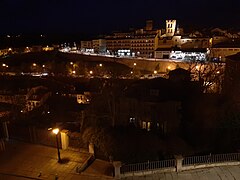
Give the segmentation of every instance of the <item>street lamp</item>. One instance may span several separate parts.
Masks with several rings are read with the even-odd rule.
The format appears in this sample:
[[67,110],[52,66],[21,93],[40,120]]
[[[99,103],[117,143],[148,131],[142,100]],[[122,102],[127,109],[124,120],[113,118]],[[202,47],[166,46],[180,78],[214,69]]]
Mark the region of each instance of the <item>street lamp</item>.
[[57,149],[58,155],[58,162],[61,163],[60,151],[59,146],[58,137],[59,129],[57,128],[53,129],[52,130],[52,131],[56,136]]

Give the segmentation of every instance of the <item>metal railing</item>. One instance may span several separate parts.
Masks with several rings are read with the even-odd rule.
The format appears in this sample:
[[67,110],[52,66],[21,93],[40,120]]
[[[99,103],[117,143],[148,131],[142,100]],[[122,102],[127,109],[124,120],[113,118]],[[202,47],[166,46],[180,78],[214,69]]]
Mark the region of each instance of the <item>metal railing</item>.
[[133,164],[123,165],[120,170],[122,175],[123,174],[129,172],[137,172],[142,171],[155,170],[159,169],[175,167],[175,159],[173,159],[169,160],[158,161],[148,162],[150,161],[143,163]]
[[229,154],[221,154],[209,155],[201,156],[185,157],[183,160],[182,165],[185,166],[193,165],[206,164],[220,163],[227,162],[240,161],[240,153],[233,153]]

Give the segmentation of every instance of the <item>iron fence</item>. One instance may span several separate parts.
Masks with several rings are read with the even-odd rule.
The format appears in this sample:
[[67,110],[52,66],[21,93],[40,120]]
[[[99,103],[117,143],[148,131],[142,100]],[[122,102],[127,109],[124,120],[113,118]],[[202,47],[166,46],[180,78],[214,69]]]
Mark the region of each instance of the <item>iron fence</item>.
[[219,154],[211,155],[213,154],[203,156],[199,156],[187,157],[184,158],[182,164],[184,166],[192,165],[205,164],[219,163],[228,162],[239,161],[240,159],[240,153],[232,153],[230,154]]
[[159,169],[175,167],[175,159],[173,159],[169,160],[158,161],[148,162],[150,161],[143,163],[132,164],[124,165],[120,168],[122,169],[120,169],[122,174],[129,172],[135,172],[142,171],[155,170]]

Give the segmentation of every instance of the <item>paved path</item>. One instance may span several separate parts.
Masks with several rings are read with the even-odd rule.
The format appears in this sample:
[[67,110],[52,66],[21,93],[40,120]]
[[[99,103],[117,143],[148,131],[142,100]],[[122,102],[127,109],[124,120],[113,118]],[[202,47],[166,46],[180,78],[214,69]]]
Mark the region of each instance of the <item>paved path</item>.
[[175,172],[162,173],[151,175],[134,177],[122,178],[125,180],[240,180],[240,166],[224,166],[220,167],[208,168],[202,169],[185,171],[177,173]]
[[85,160],[89,157],[89,153],[82,153],[75,151],[65,150],[67,151],[61,151],[61,157],[64,163],[58,163],[57,154],[57,148],[48,147],[40,145],[30,144],[14,141],[6,144],[6,151],[0,153],[0,179],[45,179],[55,179],[56,176],[59,179],[71,179],[72,175],[76,175],[76,167],[82,165]]
[[97,176],[102,177],[108,178],[112,178],[114,169],[113,168],[112,164],[108,162],[101,160],[97,159],[81,174],[86,175],[88,175],[93,176],[93,175],[97,177]]
[[[83,173],[79,174],[76,173],[76,167],[80,167],[90,154],[71,150],[61,151],[61,158],[65,161],[61,165],[57,161],[57,152],[56,148],[48,147],[44,146],[13,141],[6,144],[6,151],[0,153],[0,180],[30,180],[28,179],[49,180],[63,179],[66,180],[98,180],[113,179],[112,174],[112,168],[110,163],[102,160],[95,160]],[[217,167],[186,171],[178,173],[174,172],[162,173],[144,176],[139,177],[139,176],[123,178],[125,180],[240,180],[240,166],[223,166],[221,167]]]

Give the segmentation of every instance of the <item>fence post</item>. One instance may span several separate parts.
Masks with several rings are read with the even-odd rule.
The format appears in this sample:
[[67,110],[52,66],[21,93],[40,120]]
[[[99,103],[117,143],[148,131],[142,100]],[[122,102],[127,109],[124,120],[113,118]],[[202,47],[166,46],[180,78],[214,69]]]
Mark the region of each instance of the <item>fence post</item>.
[[93,157],[95,153],[94,150],[94,144],[93,143],[89,143],[89,153],[93,155]]
[[0,139],[0,151],[5,151],[5,143],[4,139]]
[[121,178],[121,174],[120,170],[121,166],[121,162],[119,161],[115,161],[113,162],[114,170],[114,175],[115,179],[120,179]]
[[4,136],[6,141],[9,141],[9,136],[8,127],[7,123],[9,122],[4,121],[3,124]]
[[175,155],[176,168],[176,172],[181,172],[182,170],[182,166],[183,156],[181,155]]
[[62,130],[61,133],[61,140],[62,150],[66,150],[68,148],[69,144],[68,130]]

